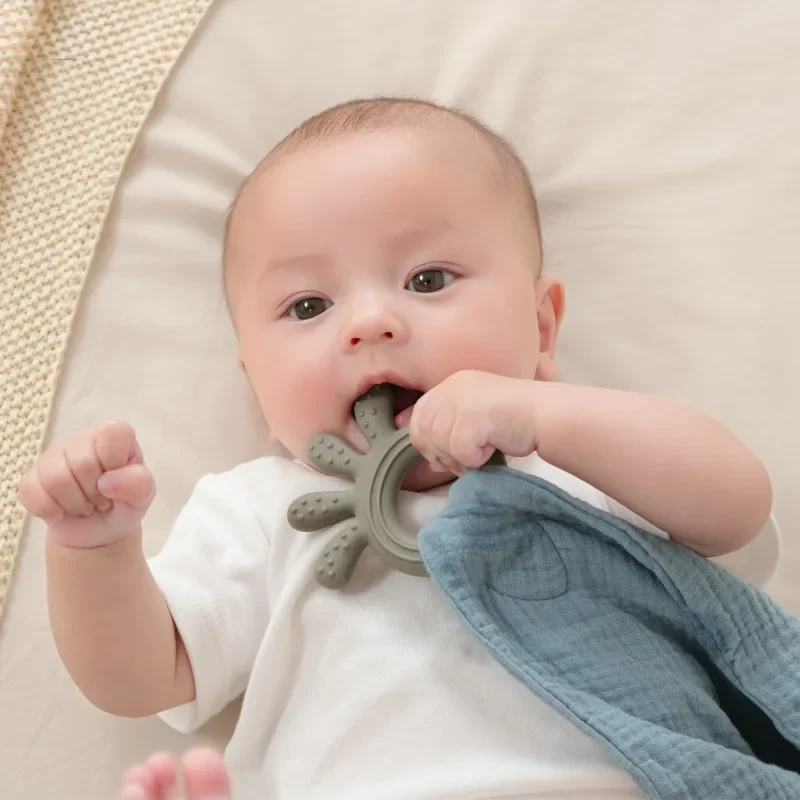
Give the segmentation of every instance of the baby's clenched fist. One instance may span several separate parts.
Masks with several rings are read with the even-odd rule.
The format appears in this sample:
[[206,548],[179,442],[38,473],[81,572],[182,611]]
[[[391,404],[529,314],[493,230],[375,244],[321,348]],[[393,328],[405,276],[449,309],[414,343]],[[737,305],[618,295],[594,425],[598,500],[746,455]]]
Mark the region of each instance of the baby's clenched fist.
[[142,453],[131,425],[120,422],[107,422],[97,427],[82,431],[68,441],[54,445],[43,454],[20,485],[19,500],[30,513],[42,519],[60,544],[73,547],[90,548],[109,544],[140,530],[140,523],[155,495],[155,484],[149,469],[144,465]]
[[434,470],[462,475],[467,469],[480,467],[487,462],[496,449],[507,456],[526,457],[538,448],[540,434],[537,419],[537,393],[540,389],[538,382],[475,371],[460,371],[451,375],[429,391],[415,404],[409,427],[410,441],[431,464]]

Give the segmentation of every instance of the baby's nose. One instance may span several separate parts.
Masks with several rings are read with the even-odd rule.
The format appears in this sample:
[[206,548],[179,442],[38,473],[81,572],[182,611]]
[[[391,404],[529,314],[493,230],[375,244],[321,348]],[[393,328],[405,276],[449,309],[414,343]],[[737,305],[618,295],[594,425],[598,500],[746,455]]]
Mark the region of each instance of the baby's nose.
[[344,332],[344,346],[349,349],[369,344],[398,343],[405,337],[405,325],[399,317],[385,309],[372,309],[374,310],[359,313],[351,318]]
[[390,329],[376,335],[368,335],[363,337],[351,336],[349,343],[352,346],[356,346],[363,341],[369,341],[367,342],[378,341],[382,339],[390,340],[394,338],[394,334]]

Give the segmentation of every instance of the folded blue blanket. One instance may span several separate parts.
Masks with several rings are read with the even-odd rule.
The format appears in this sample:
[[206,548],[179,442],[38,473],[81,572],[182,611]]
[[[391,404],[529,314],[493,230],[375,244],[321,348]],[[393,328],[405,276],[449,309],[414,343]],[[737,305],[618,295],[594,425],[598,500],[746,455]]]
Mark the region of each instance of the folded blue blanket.
[[466,623],[505,668],[602,744],[650,798],[675,799],[799,800],[800,789],[800,623],[765,594],[684,547],[638,529],[567,494],[540,479],[503,467],[489,467],[468,473],[452,486],[446,510],[419,532],[420,551],[432,578]]

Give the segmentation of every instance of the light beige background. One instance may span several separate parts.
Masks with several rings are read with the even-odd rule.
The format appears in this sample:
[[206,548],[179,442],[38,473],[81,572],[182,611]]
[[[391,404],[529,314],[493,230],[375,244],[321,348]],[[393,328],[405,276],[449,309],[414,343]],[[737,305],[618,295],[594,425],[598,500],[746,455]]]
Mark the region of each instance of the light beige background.
[[[237,185],[269,147],[302,118],[332,103],[362,95],[410,93],[461,105],[511,137],[531,168],[541,203],[548,267],[568,282],[568,312],[560,348],[563,379],[668,394],[716,414],[764,457],[774,478],[776,515],[784,533],[784,562],[769,591],[796,614],[800,612],[800,547],[797,543],[800,380],[798,327],[790,320],[800,301],[797,249],[800,213],[800,6],[793,1],[643,4],[631,0],[599,3],[459,0],[333,4],[303,0],[227,0],[213,8],[162,94],[125,171],[81,307],[54,410],[51,439],[109,417],[134,423],[160,487],[147,522],[149,552],[156,552],[196,478],[265,452],[267,434],[234,361],[234,345],[218,283],[220,233],[224,212]],[[54,651],[46,611],[41,527],[33,523],[26,534],[0,638],[0,800],[110,800],[125,765],[157,748],[182,749],[197,740],[222,744],[236,714],[232,708],[195,738],[175,735],[157,720],[115,720],[91,708],[73,688]]]

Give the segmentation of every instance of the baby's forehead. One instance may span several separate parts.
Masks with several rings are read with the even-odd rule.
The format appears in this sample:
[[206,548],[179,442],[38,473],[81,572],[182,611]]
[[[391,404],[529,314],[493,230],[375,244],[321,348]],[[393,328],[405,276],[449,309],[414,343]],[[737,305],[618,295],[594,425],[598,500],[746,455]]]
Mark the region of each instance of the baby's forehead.
[[[410,168],[417,168],[426,162],[439,177],[452,178],[468,174],[473,184],[484,184],[499,193],[507,193],[516,205],[538,225],[533,192],[524,166],[514,154],[504,152],[501,145],[462,119],[441,116],[433,118],[361,130],[341,132],[334,136],[306,137],[296,141],[286,140],[273,149],[258,165],[244,183],[229,215],[228,232],[233,233],[236,215],[250,216],[246,209],[259,204],[267,197],[279,204],[282,187],[313,183],[317,176],[314,167],[324,172],[329,164],[346,164],[357,160],[367,145],[373,146],[383,140],[396,144],[398,140],[411,145],[404,150],[411,155],[409,162]],[[449,176],[444,165],[449,166]]]
[[541,258],[541,241],[535,197],[525,165],[506,142],[488,129],[456,114],[437,109],[436,113],[379,122],[352,129],[311,128],[301,135],[291,134],[272,149],[245,181],[230,211],[225,233],[223,262],[226,277],[236,248],[236,240],[252,225],[238,222],[239,218],[253,218],[248,209],[254,210],[267,195],[279,203],[275,184],[287,185],[308,168],[309,161],[319,165],[322,159],[347,159],[351,153],[356,156],[368,137],[371,142],[398,137],[415,143],[411,151],[421,142],[423,151],[428,143],[447,155],[447,161],[456,164],[456,170],[469,174],[474,181],[485,180],[492,183],[495,191],[507,192],[511,206],[519,212]]

